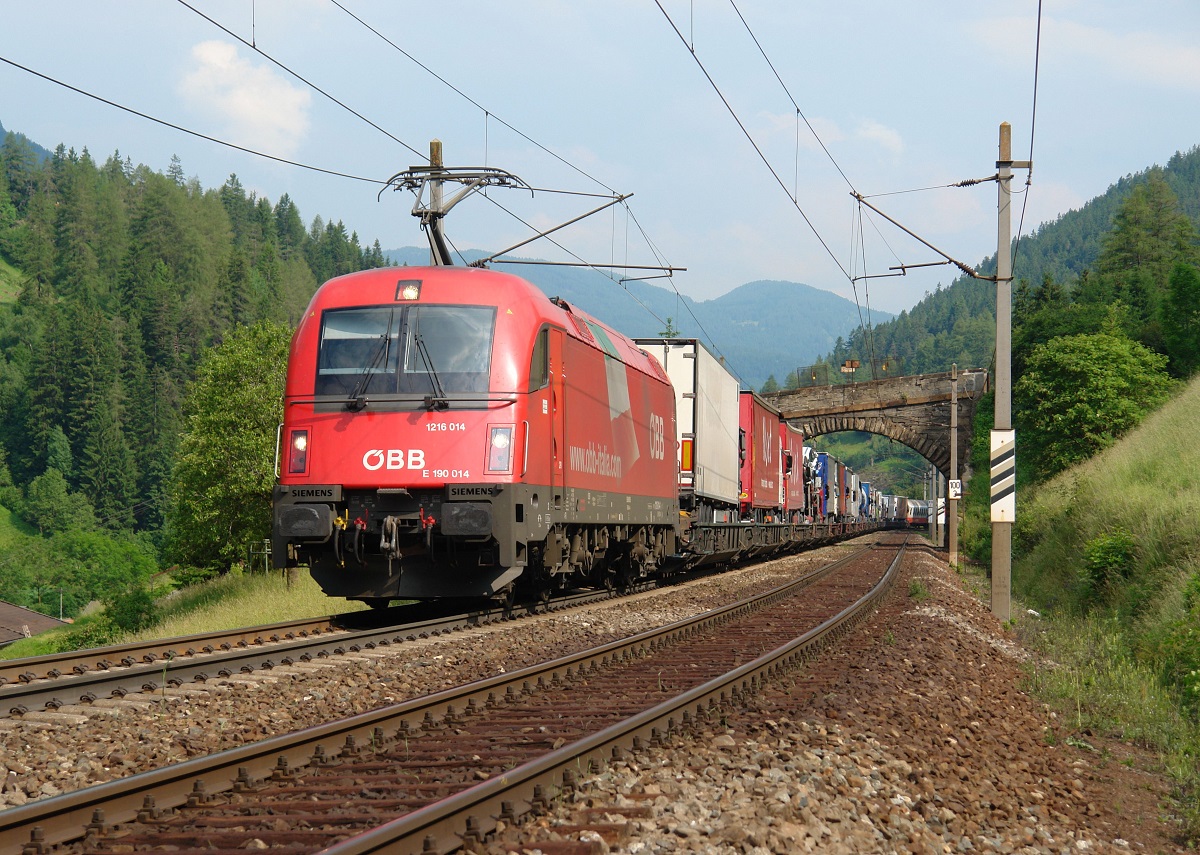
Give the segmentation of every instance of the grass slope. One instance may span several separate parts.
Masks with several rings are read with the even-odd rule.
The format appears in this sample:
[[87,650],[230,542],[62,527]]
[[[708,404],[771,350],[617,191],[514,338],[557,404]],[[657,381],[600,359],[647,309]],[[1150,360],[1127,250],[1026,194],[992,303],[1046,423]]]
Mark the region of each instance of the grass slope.
[[37,535],[36,530],[20,519],[7,508],[0,504],[0,553],[10,550],[24,537]]
[[1200,380],[1194,380],[1177,397],[1147,419],[1137,430],[1103,453],[1036,488],[1031,499],[1019,510],[1016,531],[1018,558],[1014,589],[1043,608],[1071,610],[1089,600],[1089,581],[1084,570],[1089,544],[1118,532],[1128,533],[1133,543],[1133,565],[1126,591],[1112,591],[1138,614],[1172,608],[1171,592],[1200,567],[1200,443],[1196,442],[1195,426],[1200,413]]
[[1061,710],[1081,734],[1102,733],[1157,750],[1178,785],[1176,809],[1186,841],[1200,842],[1200,446],[1194,436],[1200,409],[1199,378],[1117,445],[1035,489],[1019,508],[1014,540],[1013,595],[1044,614],[1014,611],[1021,635],[1045,654],[1040,664],[1031,667],[1029,689]]

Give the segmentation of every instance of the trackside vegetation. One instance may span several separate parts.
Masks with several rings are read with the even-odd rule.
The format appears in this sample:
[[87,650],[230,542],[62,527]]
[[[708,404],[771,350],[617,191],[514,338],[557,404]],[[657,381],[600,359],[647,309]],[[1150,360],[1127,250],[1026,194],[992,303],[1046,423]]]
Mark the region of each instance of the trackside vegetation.
[[1017,622],[1023,637],[1045,655],[1029,672],[1030,689],[1057,704],[1079,731],[1115,736],[1157,750],[1178,785],[1179,808],[1189,840],[1200,841],[1200,445],[1195,442],[1196,417],[1200,410],[1199,378],[1126,437],[1098,455],[1025,492],[1014,529],[1013,595],[1039,616],[1023,613]]
[[[91,602],[110,599],[108,612],[122,631],[145,622],[151,579],[176,566],[172,578],[189,580],[232,571],[267,535],[274,435],[287,339],[319,283],[334,276],[386,264],[378,242],[368,249],[340,222],[314,217],[306,227],[298,207],[286,194],[273,202],[245,188],[234,174],[220,188],[204,188],[174,157],[164,174],[114,153],[104,160],[61,145],[51,153],[10,132],[0,140],[0,506],[12,515],[11,539],[0,547],[0,598],[56,617],[81,618]],[[224,430],[222,448],[204,440],[205,430]]]

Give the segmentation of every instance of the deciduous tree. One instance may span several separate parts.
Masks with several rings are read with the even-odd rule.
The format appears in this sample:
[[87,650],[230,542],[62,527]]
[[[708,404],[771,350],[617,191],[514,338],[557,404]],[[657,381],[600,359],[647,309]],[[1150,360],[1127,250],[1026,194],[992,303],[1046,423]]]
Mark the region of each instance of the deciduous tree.
[[1018,431],[1018,460],[1023,470],[1039,482],[1108,447],[1169,397],[1174,384],[1166,372],[1166,358],[1119,333],[1115,321],[1104,332],[1057,337],[1034,348],[1013,391],[1014,414]]
[[226,569],[244,555],[248,544],[270,536],[270,500],[274,480],[274,447],[277,425],[282,419],[282,399],[290,331],[281,325],[261,322],[251,327],[236,327],[203,360],[185,399],[185,423],[179,458],[171,479],[168,521],[170,551],[177,562],[194,566]]

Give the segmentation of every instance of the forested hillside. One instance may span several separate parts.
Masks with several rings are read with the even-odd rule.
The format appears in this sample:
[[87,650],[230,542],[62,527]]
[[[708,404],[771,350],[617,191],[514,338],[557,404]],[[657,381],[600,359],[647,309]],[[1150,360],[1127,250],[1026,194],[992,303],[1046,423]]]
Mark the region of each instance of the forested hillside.
[[[710,300],[694,300],[671,289],[635,279],[619,284],[597,270],[571,267],[494,263],[492,267],[526,278],[549,296],[560,296],[633,338],[656,337],[670,325],[680,337],[699,338],[716,353],[747,387],[759,387],[779,365],[806,365],[833,347],[840,336],[859,325],[859,308],[849,299],[799,283],[763,280],[747,283]],[[384,251],[387,258],[400,264],[418,265],[427,263],[428,249],[408,248]],[[486,254],[469,250],[461,254],[467,263]],[[875,317],[890,318],[888,313],[875,313]]]
[[[364,249],[343,224],[316,217],[306,227],[297,204],[286,195],[274,202],[246,192],[234,174],[218,189],[203,189],[174,158],[165,174],[115,154],[98,163],[88,152],[59,149],[41,158],[25,138],[8,133],[0,150],[0,502],[33,537],[11,541],[0,578],[0,598],[38,607],[45,589],[64,590],[66,613],[158,563],[168,523],[168,479],[176,462],[185,422],[184,400],[204,355],[233,328],[263,323],[293,326],[318,283],[331,276],[385,263],[379,245]],[[131,569],[125,553],[143,556],[142,570]]]
[[[1165,167],[1155,167],[1119,179],[1101,196],[1026,235],[1015,244],[1014,266],[1015,324],[1028,320],[1029,310],[1053,293],[1094,304],[1123,295],[1141,319],[1143,329],[1130,330],[1152,347],[1159,343],[1145,323],[1160,306],[1168,285],[1160,270],[1154,271],[1158,283],[1133,284],[1131,280],[1118,287],[1134,290],[1120,293],[1095,287],[1088,277],[1098,272],[1112,284],[1113,265],[1103,259],[1109,236],[1136,187],[1148,193],[1129,214],[1126,232],[1130,243],[1146,238],[1153,243],[1168,240],[1163,219],[1174,209],[1192,223],[1200,223],[1200,147],[1172,156]],[[832,350],[824,360],[835,367],[847,359],[859,359],[865,366],[890,360],[889,372],[909,374],[946,371],[953,361],[961,367],[985,367],[991,364],[995,334],[995,286],[991,282],[960,277],[892,320],[876,326],[869,338],[856,328],[842,345]],[[1134,246],[1131,257],[1116,263],[1130,267],[1141,266],[1140,250]],[[980,263],[981,273],[995,274],[995,256]],[[840,383],[842,379],[834,370],[826,382]],[[1039,298],[1043,285],[1049,283],[1049,292]],[[1149,245],[1147,251],[1163,254]]]
[[[1177,380],[1192,376],[1200,363],[1200,150],[1172,156],[1166,168],[1155,167],[1115,182],[1105,195],[1041,228],[1017,244],[1014,266],[1012,353],[1014,424],[1018,433],[1018,481],[1038,483],[1106,448],[1170,396]],[[877,325],[869,337],[858,328],[818,365],[786,376],[783,387],[849,382],[836,368],[847,360],[860,360],[861,366],[852,379],[947,371],[954,362],[960,367],[992,367],[995,335],[995,286],[992,282],[961,278],[888,323]],[[847,452],[847,462],[859,467],[867,464],[867,453]],[[986,449],[972,462],[976,471],[987,464]],[[986,421],[990,416],[990,398],[979,411]],[[981,266],[984,272],[995,270],[994,256]],[[975,551],[985,554],[987,534]],[[878,448],[869,450],[874,465]]]

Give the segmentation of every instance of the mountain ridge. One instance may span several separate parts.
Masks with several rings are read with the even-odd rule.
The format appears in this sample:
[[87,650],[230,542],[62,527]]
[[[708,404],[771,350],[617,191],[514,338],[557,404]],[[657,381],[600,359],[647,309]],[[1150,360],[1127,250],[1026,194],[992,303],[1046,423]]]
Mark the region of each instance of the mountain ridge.
[[[491,267],[521,276],[539,287],[548,297],[560,296],[632,338],[660,336],[669,324],[683,337],[698,338],[720,355],[747,388],[758,389],[772,374],[778,381],[795,368],[811,364],[859,326],[859,308],[855,303],[835,294],[802,283],[783,280],[757,280],[743,284],[718,297],[700,301],[645,281],[616,282],[598,270],[546,265],[495,262]],[[428,249],[419,247],[384,250],[384,256],[396,264],[423,265],[428,262]],[[465,263],[488,255],[482,251],[467,251],[462,254]],[[894,317],[887,312],[874,312],[873,321],[877,323]]]

